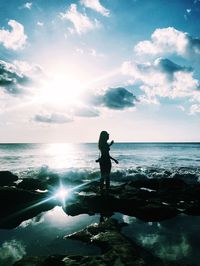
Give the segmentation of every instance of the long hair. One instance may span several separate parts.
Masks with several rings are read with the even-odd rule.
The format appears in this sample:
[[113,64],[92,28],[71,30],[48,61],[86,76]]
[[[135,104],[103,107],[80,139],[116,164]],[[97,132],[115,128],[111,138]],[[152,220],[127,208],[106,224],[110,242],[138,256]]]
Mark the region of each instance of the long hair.
[[99,149],[100,151],[107,142],[108,138],[109,135],[107,131],[102,131],[100,134],[98,144],[98,146]]

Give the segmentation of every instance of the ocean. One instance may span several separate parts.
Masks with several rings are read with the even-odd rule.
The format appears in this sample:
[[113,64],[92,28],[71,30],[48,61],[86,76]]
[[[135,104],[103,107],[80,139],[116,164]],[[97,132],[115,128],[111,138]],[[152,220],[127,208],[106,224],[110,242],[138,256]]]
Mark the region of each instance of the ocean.
[[[61,207],[55,207],[53,210],[43,213],[32,219],[22,222],[17,228],[10,230],[0,229],[0,265],[9,266],[25,255],[32,256],[36,255],[63,254],[67,253],[76,254],[77,250],[77,246],[80,253],[90,255],[99,253],[98,248],[91,247],[79,242],[81,241],[63,240],[64,236],[79,230],[92,223],[99,221],[100,217],[99,215],[90,216],[86,214],[73,217],[66,215]],[[55,173],[61,177],[67,177],[70,183],[86,180],[92,181],[95,178],[99,179],[99,165],[95,161],[99,156],[99,152],[96,143],[78,144],[59,143],[57,144],[0,144],[0,170],[7,170],[17,175],[21,179],[29,177],[39,178],[42,174]],[[110,155],[119,161],[119,164],[113,163],[112,168],[111,183],[132,179],[138,173],[146,175],[149,178],[155,177],[162,178],[166,172],[172,176],[177,173],[183,176],[187,182],[199,182],[200,178],[200,143],[114,143],[111,147]],[[194,217],[183,215],[179,215],[175,218],[158,223],[146,223],[135,218],[117,213],[113,216],[129,224],[123,229],[123,233],[158,256],[173,261],[177,261],[199,265],[200,257],[199,251],[200,241],[199,229],[200,217]]]
[[[0,144],[0,170],[8,170],[18,175],[23,178],[27,176],[35,175],[40,171],[44,170],[45,168],[58,173],[62,173],[70,171],[98,171],[98,164],[94,162],[99,157],[99,152],[96,143],[81,144],[55,143],[53,144]],[[113,171],[121,171],[140,168],[144,170],[148,168],[172,170],[176,171],[181,168],[190,171],[198,173],[200,162],[200,143],[115,143],[111,148],[110,154],[119,161],[119,165],[113,164]]]

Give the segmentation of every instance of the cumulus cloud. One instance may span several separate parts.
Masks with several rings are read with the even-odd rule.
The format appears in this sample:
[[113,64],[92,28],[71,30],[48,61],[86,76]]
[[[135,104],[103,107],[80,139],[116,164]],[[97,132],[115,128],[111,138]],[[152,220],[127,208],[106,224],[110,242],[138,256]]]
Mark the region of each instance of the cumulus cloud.
[[75,4],[71,4],[68,10],[64,13],[60,13],[61,19],[63,20],[67,20],[71,22],[73,24],[74,28],[70,28],[70,32],[73,33],[75,32],[79,34],[82,34],[99,27],[100,23],[96,20],[92,20],[85,14],[83,14],[77,10],[77,5]]
[[23,257],[26,253],[24,245],[20,242],[16,240],[10,240],[12,241],[8,241],[4,242],[0,248],[0,262],[2,262],[2,265],[10,265],[19,260]]
[[134,82],[140,82],[141,84],[140,88],[152,99],[154,96],[169,97],[173,98],[178,97],[194,96],[194,93],[198,93],[198,90],[200,86],[200,82],[194,78],[193,73],[193,69],[190,67],[181,66],[175,63],[168,59],[158,58],[154,62],[150,63],[151,62],[141,64],[132,62],[124,62],[122,66],[122,72],[133,77]]
[[65,115],[60,113],[52,113],[50,114],[39,114],[35,115],[34,120],[34,121],[43,123],[52,124],[63,124],[65,123],[72,122],[72,119]]
[[26,34],[24,32],[24,26],[18,22],[14,20],[9,20],[8,24],[11,28],[11,31],[3,29],[5,28],[0,29],[0,43],[2,43],[5,48],[13,50],[18,50],[24,48],[25,44],[26,44],[27,38]]
[[34,82],[34,78],[35,79],[40,75],[42,75],[42,70],[39,66],[35,65],[35,66],[31,65],[26,62],[22,61],[14,61],[13,63],[9,63],[2,60],[0,60],[0,88],[1,88],[6,92],[12,95],[16,95],[26,93],[26,89],[30,84]]
[[157,29],[153,32],[151,36],[151,40],[145,40],[140,42],[134,47],[134,51],[139,54],[159,55],[172,53],[177,54],[182,56],[186,56],[190,54],[195,54],[200,55],[200,39],[191,37],[189,34],[178,30],[172,27],[168,27],[168,28]]
[[7,92],[14,95],[19,94],[23,92],[23,86],[27,84],[30,81],[28,77],[21,72],[17,70],[17,67],[13,64],[8,63],[4,61],[0,60],[0,87],[1,87]]
[[110,88],[104,91],[102,91],[95,95],[89,96],[89,102],[96,106],[103,106],[109,108],[109,109],[122,110],[126,108],[134,107],[137,100],[135,96],[129,91],[126,89],[122,87],[117,87],[119,88]]
[[94,10],[104,16],[109,16],[110,13],[108,9],[107,9],[103,6],[102,5],[99,0],[81,0],[80,3],[86,7]]

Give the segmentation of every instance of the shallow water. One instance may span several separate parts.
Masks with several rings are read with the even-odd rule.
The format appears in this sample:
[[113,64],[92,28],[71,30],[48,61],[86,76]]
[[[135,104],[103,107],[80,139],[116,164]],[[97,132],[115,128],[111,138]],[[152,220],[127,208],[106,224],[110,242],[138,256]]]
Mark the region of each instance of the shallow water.
[[83,229],[87,226],[93,223],[99,222],[99,215],[91,216],[85,214],[72,217],[65,214],[61,207],[56,207],[53,209],[41,214],[34,218],[23,222],[17,228],[10,230],[0,230],[0,266],[12,265],[12,263],[24,255],[33,256],[60,254],[75,254],[90,255],[99,254],[99,248],[85,244],[79,241],[64,239],[64,236]]
[[200,221],[200,217],[189,216],[185,215],[179,215],[171,219],[160,222],[151,222],[147,223],[133,217],[128,216],[120,214],[116,214],[114,217],[129,224],[123,228],[122,231],[127,237],[133,240],[142,246],[146,248],[153,254],[165,260],[172,261],[177,261],[184,265],[191,263],[195,265],[199,265],[200,257],[199,249],[200,243],[199,227]]

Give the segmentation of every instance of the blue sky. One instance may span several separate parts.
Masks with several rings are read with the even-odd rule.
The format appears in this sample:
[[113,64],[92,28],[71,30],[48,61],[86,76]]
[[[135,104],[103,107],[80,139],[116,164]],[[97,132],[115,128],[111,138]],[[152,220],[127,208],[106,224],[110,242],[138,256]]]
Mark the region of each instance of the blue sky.
[[1,0],[0,7],[0,142],[96,142],[101,130],[107,130],[116,141],[199,141],[200,123],[200,35],[199,31],[200,17],[200,0],[178,0],[174,1],[160,0],[83,0],[75,1],[63,0],[7,1]]

